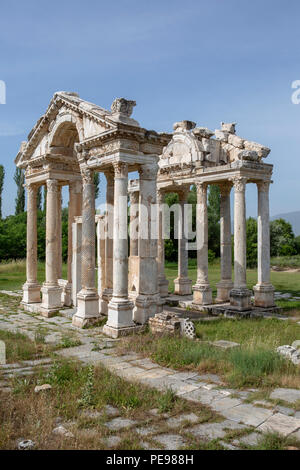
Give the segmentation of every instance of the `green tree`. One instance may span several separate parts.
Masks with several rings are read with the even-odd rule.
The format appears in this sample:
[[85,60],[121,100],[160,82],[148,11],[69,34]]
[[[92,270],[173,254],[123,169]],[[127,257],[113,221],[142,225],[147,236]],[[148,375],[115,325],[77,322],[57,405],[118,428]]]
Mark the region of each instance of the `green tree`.
[[246,222],[246,235],[247,257],[247,267],[252,268],[257,266],[257,221],[255,218],[249,217]]
[[271,252],[271,256],[288,256],[296,254],[296,246],[295,237],[293,232],[292,225],[288,222],[281,218],[275,220],[270,223],[270,234]]
[[2,165],[0,165],[0,219],[2,219],[2,197],[4,181],[5,173],[4,166]]
[[17,196],[15,200],[15,213],[16,215],[24,212],[25,210],[25,190],[24,185],[25,181],[24,172],[21,168],[16,168],[15,174],[14,176],[14,180],[17,185]]
[[218,185],[210,185],[208,195],[208,244],[209,248],[214,252],[217,257],[220,256],[220,189]]

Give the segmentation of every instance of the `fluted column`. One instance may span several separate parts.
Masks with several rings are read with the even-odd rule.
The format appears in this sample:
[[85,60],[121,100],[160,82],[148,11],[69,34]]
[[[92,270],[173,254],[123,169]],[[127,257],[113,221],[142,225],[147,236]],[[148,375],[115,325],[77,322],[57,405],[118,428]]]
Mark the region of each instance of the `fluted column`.
[[248,310],[251,306],[251,292],[247,289],[246,274],[246,211],[245,194],[247,179],[241,176],[233,177],[234,191],[234,287],[230,293],[230,300],[231,306],[238,308],[240,310]]
[[130,212],[130,245],[129,268],[129,280],[128,285],[131,298],[135,298],[138,292],[139,280],[139,264],[138,241],[138,222],[139,212],[138,208],[139,200],[139,187],[133,189],[129,192],[130,204],[129,210]]
[[99,308],[101,314],[102,312],[102,297],[103,291],[106,286],[105,271],[105,229],[105,215],[96,215],[97,227],[97,257],[98,279],[98,286],[99,304]]
[[22,304],[41,302],[40,295],[40,286],[37,280],[37,195],[38,187],[30,183],[26,184],[27,194],[27,241],[26,264],[26,281],[23,287],[23,295]]
[[158,250],[157,254],[158,276],[158,285],[161,298],[162,297],[166,297],[168,294],[168,288],[169,282],[165,276],[165,249],[164,232],[163,221],[164,223],[163,215],[164,193],[161,191],[157,191],[157,195],[158,223]]
[[114,213],[114,170],[107,170],[105,174],[107,186],[106,187],[106,200],[105,223],[105,287],[102,292],[101,313],[107,316],[108,312],[108,304],[112,297],[113,283],[113,235]]
[[270,233],[269,210],[269,191],[270,181],[257,182],[258,194],[258,218],[257,220],[258,228],[258,282],[254,288],[255,306],[262,307],[270,307],[274,306],[274,288],[270,281]]
[[58,216],[57,211],[58,189],[58,182],[54,179],[48,179],[47,182],[46,218],[46,278],[42,288],[42,313],[46,316],[50,316],[61,308],[61,289],[58,284],[57,256],[58,236]]
[[114,194],[114,220],[113,237],[114,241],[113,254],[113,295],[111,300],[108,305],[108,320],[103,331],[110,336],[117,337],[121,334],[124,334],[124,330],[134,326],[132,318],[133,303],[128,298],[128,222],[127,217],[128,169],[128,165],[122,161],[114,164],[115,175]]
[[221,262],[221,277],[220,281],[217,285],[217,301],[221,302],[225,302],[229,301],[229,296],[230,292],[233,287],[232,276],[232,252],[231,229],[231,219],[230,196],[232,184],[228,182],[221,182],[220,185],[220,240]]
[[157,262],[156,260],[157,256],[157,224],[156,191],[156,181],[158,166],[156,162],[155,163],[142,165],[139,170],[140,180],[140,197],[139,201],[140,205],[139,216],[139,259],[140,263],[139,270],[139,288],[138,295],[136,299],[136,307],[134,311],[134,321],[139,324],[143,324],[157,313],[160,300],[159,289],[158,291]]
[[193,304],[206,305],[212,303],[212,290],[211,290],[208,278],[208,224],[207,201],[207,185],[204,183],[196,183],[197,196],[196,219],[197,254],[197,279],[196,283],[193,287]]
[[187,241],[185,231],[185,212],[189,191],[189,187],[186,190],[178,192],[179,196],[180,214],[178,220],[179,226],[178,235],[178,277],[174,280],[174,284],[175,288],[174,293],[180,295],[190,295],[192,291],[191,292],[192,281],[188,277],[188,258]]
[[81,278],[81,283],[82,287],[77,296],[77,311],[73,318],[73,326],[82,327],[94,323],[99,317],[99,309],[98,294],[95,285],[95,188],[93,178],[93,171],[85,166],[81,171],[83,181],[82,204],[82,255]]

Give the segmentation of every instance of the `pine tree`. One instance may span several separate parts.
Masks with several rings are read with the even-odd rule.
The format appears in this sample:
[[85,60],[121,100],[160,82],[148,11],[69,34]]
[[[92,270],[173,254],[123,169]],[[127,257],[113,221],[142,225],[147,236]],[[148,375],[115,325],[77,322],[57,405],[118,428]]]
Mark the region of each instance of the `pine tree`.
[[15,200],[16,204],[15,209],[15,213],[16,215],[21,213],[25,211],[25,193],[24,182],[25,184],[24,172],[21,168],[16,168],[15,174],[14,176],[14,180],[17,185],[17,196]]
[[3,165],[0,165],[0,221],[2,218],[2,195],[4,182],[5,172]]

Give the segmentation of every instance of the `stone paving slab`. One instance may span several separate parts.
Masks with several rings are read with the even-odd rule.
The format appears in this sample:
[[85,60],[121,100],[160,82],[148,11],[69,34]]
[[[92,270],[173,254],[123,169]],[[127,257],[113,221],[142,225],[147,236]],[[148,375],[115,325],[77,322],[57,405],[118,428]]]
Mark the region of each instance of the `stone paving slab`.
[[172,417],[166,420],[166,424],[171,427],[179,427],[185,422],[191,423],[193,424],[199,421],[199,417],[195,414],[194,413],[190,413],[188,414],[183,414],[176,417]]
[[277,388],[270,394],[270,398],[273,399],[278,399],[283,400],[290,403],[293,403],[300,399],[300,390],[284,388]]
[[222,415],[231,420],[238,422],[242,422],[248,425],[252,426],[257,427],[273,415],[273,411],[261,408],[259,408],[249,404],[242,404],[235,407],[222,411]]
[[238,446],[240,443],[251,446],[256,446],[261,438],[262,438],[262,435],[256,432],[251,433],[239,439],[234,440],[232,443],[234,445]]
[[241,404],[242,402],[241,400],[227,397],[220,400],[213,401],[210,406],[214,411],[221,412],[221,413],[225,410],[229,409]]
[[292,433],[300,429],[300,420],[295,418],[284,415],[280,413],[276,413],[257,428],[263,432],[270,432],[279,433],[280,435],[287,436]]
[[130,419],[119,417],[117,417],[106,423],[105,422],[105,426],[109,428],[111,430],[115,431],[129,427],[131,427],[137,424],[137,421],[132,420]]
[[186,394],[185,394],[184,398],[191,401],[200,402],[204,405],[211,405],[211,403],[217,400],[220,400],[224,398],[224,395],[222,394],[217,390],[206,390],[202,388],[198,388],[198,389]]
[[189,429],[189,432],[198,438],[212,439],[216,439],[225,437],[225,436],[229,430],[235,430],[246,429],[247,426],[228,420],[222,422],[212,423],[206,423],[195,426]]
[[165,450],[177,450],[184,446],[185,442],[183,438],[179,435],[175,434],[162,434],[157,436],[153,436],[153,440],[154,440],[163,445]]

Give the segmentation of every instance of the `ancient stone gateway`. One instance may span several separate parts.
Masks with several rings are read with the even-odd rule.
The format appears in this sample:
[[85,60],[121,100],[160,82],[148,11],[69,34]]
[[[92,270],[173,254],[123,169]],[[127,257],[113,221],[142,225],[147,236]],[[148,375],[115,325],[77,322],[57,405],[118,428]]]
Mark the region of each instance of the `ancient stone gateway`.
[[[168,284],[164,272],[164,256],[163,199],[166,192],[179,193],[180,209],[178,247],[178,276],[175,280],[175,294],[185,295],[193,293],[193,307],[213,304],[212,293],[208,279],[208,258],[207,185],[218,184],[221,190],[221,277],[218,287],[217,302],[227,303],[233,311],[251,310],[251,293],[246,286],[246,232],[245,189],[247,183],[256,183],[258,190],[258,281],[254,289],[255,307],[274,308],[274,289],[270,282],[269,211],[269,189],[273,166],[261,162],[271,151],[263,146],[238,137],[235,133],[235,124],[222,124],[222,128],[213,132],[190,121],[175,122],[173,135],[143,129],[131,116],[135,102],[121,98],[114,101],[110,111],[83,100],[76,93],[56,92],[46,112],[39,120],[21,147],[16,159],[16,165],[25,170],[27,197],[27,280],[23,287],[23,305],[25,309],[39,311],[46,316],[51,316],[63,306],[76,306],[72,324],[81,327],[92,324],[102,315],[108,315],[104,331],[114,337],[131,332],[162,310],[164,299],[168,294]],[[187,236],[184,226],[187,196],[193,183],[197,189],[197,282],[193,287],[188,275]],[[44,285],[40,286],[37,281],[37,190],[42,185],[46,187],[46,268]],[[68,271],[67,281],[62,279],[61,228],[61,187],[69,186]],[[105,214],[95,214],[94,175],[95,171],[104,173],[107,181]],[[230,193],[233,186],[234,194],[234,285],[231,274],[231,250]],[[128,254],[128,196],[130,201],[130,245]],[[139,180],[128,180],[128,172],[139,172]],[[97,251],[98,283],[95,283],[96,241]]]

